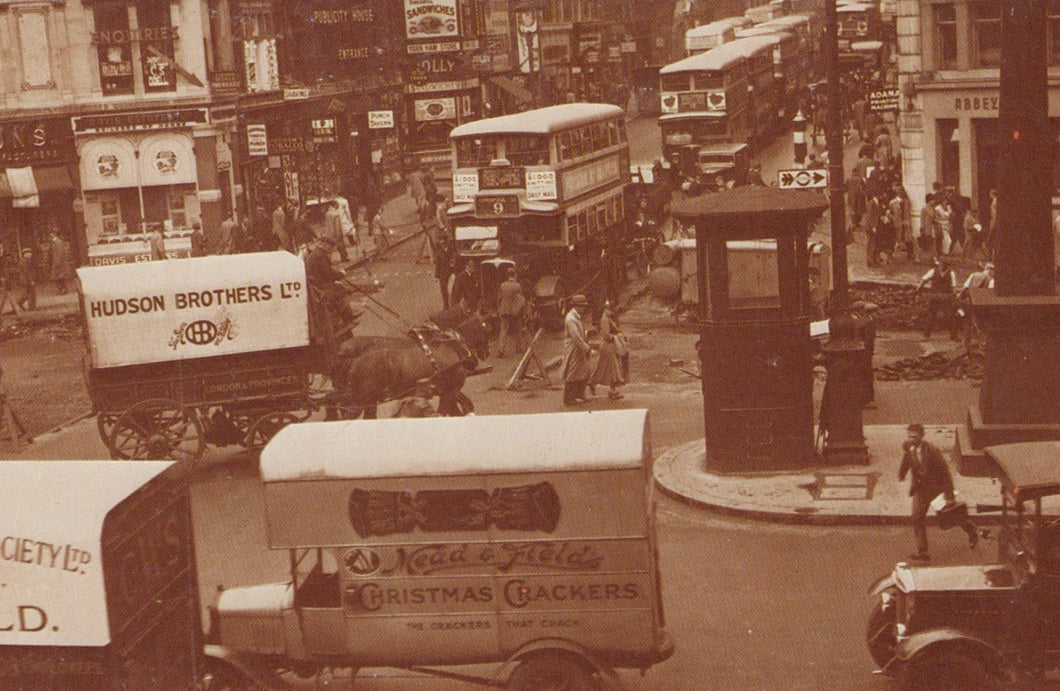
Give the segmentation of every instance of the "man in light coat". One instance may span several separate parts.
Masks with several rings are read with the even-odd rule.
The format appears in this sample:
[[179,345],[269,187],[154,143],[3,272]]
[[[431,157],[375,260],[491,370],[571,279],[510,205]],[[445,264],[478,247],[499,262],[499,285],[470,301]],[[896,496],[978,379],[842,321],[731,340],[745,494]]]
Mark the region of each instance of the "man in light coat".
[[522,318],[526,303],[521,284],[516,279],[515,267],[509,266],[506,280],[498,288],[497,311],[500,322],[498,357],[504,357],[509,341],[513,341],[516,352],[521,348]]
[[588,301],[584,295],[576,295],[571,298],[571,308],[566,315],[564,327],[565,337],[565,352],[563,364],[564,391],[563,402],[566,407],[586,400],[586,385],[591,374],[589,363],[591,348],[586,340],[586,332],[581,312],[588,311]]
[[341,210],[337,201],[331,201],[325,214],[324,235],[332,239],[333,244],[338,251],[341,262],[346,263],[348,258],[344,236]]

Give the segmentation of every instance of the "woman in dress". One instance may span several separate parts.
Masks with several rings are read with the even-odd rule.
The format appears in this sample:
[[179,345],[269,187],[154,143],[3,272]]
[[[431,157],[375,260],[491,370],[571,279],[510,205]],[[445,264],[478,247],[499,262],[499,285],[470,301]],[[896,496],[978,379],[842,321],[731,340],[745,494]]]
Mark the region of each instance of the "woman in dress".
[[622,398],[619,388],[625,381],[625,374],[628,374],[628,364],[623,368],[622,362],[628,363],[628,358],[623,337],[621,333],[610,302],[606,302],[600,318],[600,332],[602,341],[596,367],[591,379],[592,386],[605,385],[609,387],[609,399],[616,400]]

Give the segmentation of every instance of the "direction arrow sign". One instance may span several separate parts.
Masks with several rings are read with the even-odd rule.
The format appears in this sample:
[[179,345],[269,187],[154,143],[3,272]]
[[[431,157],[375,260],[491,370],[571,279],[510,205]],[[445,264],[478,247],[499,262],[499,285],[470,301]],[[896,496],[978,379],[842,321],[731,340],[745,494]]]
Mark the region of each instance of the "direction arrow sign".
[[778,170],[778,189],[802,189],[825,188],[828,184],[828,179],[827,170],[821,169],[791,169],[791,170]]

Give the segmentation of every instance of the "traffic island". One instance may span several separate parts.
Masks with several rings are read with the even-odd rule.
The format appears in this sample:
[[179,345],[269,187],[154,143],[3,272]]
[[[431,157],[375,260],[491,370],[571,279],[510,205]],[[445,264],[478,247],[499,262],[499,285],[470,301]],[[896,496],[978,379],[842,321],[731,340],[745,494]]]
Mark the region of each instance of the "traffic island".
[[[906,437],[906,425],[871,425],[864,428],[870,465],[823,466],[802,471],[746,474],[722,474],[707,472],[704,440],[693,441],[665,451],[654,459],[655,485],[666,495],[690,505],[733,516],[785,523],[819,525],[906,524],[910,514],[908,480],[900,482],[897,477],[901,456],[901,445]],[[978,503],[996,503],[997,487],[995,479],[962,477],[954,473],[958,498],[973,507]],[[954,426],[927,426],[926,439],[941,449],[953,449],[956,441]]]

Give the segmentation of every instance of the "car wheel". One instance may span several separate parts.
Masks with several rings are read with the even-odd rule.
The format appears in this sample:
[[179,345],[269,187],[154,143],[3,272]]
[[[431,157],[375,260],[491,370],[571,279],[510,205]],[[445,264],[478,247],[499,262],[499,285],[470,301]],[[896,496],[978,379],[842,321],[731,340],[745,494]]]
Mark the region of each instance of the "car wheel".
[[233,666],[216,660],[208,660],[205,666],[205,670],[201,682],[201,687],[206,691],[253,691],[258,688],[256,684]]
[[882,670],[893,660],[897,641],[896,618],[897,614],[894,596],[896,589],[892,587],[881,593],[869,618],[866,633],[866,641],[872,659]]
[[980,661],[968,654],[949,651],[942,651],[937,653],[928,653],[921,660],[914,659],[908,668],[902,686],[906,689],[920,691],[998,691],[1002,688],[1001,681],[989,672]]

